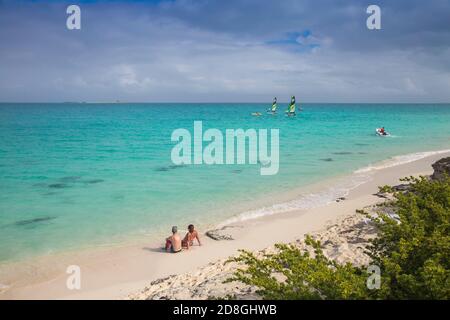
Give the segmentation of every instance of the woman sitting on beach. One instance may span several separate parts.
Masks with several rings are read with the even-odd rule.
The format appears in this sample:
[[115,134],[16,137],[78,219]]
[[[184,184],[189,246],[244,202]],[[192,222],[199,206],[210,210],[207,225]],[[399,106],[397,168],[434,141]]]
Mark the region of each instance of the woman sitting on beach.
[[193,246],[194,240],[196,239],[200,247],[201,245],[201,244],[198,233],[195,229],[193,224],[190,224],[188,227],[188,231],[185,237],[182,241],[182,247],[186,249],[189,249],[190,246]]

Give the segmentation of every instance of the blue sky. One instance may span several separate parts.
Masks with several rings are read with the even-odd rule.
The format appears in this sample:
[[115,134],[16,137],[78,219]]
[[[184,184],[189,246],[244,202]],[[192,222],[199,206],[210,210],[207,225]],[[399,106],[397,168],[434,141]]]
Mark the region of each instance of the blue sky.
[[[308,0],[238,0],[216,1],[208,0],[134,1],[26,1],[0,0],[0,101],[84,101],[179,102],[236,102],[269,101],[276,95],[282,101],[295,94],[300,101],[321,102],[450,102],[450,0],[423,1],[413,0],[378,1]],[[366,28],[366,7],[371,4],[380,5],[382,12],[382,30],[371,31]],[[73,31],[66,29],[66,9],[69,4],[78,4],[81,8],[82,29]]]

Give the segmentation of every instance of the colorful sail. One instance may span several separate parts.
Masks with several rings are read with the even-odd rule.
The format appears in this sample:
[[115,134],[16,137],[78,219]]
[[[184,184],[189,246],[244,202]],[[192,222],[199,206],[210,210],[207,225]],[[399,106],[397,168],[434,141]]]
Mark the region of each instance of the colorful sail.
[[273,101],[273,103],[271,109],[272,112],[276,112],[277,108],[277,98],[275,97]]
[[292,95],[290,104],[287,110],[288,113],[295,113],[295,107],[296,109],[295,102],[295,96],[293,96]]

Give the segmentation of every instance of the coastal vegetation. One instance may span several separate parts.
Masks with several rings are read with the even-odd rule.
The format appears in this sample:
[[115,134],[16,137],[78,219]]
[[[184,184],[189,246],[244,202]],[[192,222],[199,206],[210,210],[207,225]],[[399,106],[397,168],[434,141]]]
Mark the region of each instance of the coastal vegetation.
[[[307,247],[304,251],[293,245],[277,245],[275,253],[259,255],[248,251],[241,251],[240,256],[229,259],[243,265],[226,282],[238,281],[257,288],[257,292],[263,299],[450,299],[450,179],[447,174],[437,179],[408,177],[402,180],[409,185],[406,190],[388,186],[380,187],[381,193],[390,195],[390,199],[380,206],[376,214],[358,211],[377,227],[377,234],[366,249],[371,259],[370,265],[358,266],[349,263],[341,264],[327,257],[323,252],[321,243],[307,235],[305,242]],[[374,277],[378,277],[378,286],[373,284]],[[374,274],[372,270],[379,270],[380,274]]]

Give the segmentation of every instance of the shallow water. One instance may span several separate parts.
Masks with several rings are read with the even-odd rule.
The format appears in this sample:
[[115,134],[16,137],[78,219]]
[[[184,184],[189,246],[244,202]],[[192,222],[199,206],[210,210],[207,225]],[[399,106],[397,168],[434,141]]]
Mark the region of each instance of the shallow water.
[[[192,222],[201,226],[229,219],[245,211],[249,217],[285,211],[289,209],[315,205],[343,193],[360,181],[347,181],[337,188],[272,207],[277,200],[295,188],[308,185],[327,178],[348,174],[358,170],[361,175],[373,164],[392,156],[450,148],[450,104],[444,104],[304,104],[302,113],[294,118],[288,118],[281,114],[274,116],[263,114],[268,105],[260,104],[0,104],[0,262],[71,249],[112,244],[143,235],[151,237],[160,235],[176,224],[182,227]],[[275,176],[260,176],[260,165],[174,166],[169,155],[175,143],[170,140],[173,129],[185,128],[193,132],[193,120],[203,120],[203,129],[212,128],[224,129],[280,128],[280,170]],[[392,136],[380,138],[374,134],[375,127],[385,126]],[[263,208],[254,208],[256,202],[271,205]],[[251,112],[263,112],[262,117],[252,117]],[[395,158],[400,162],[410,158]]]

